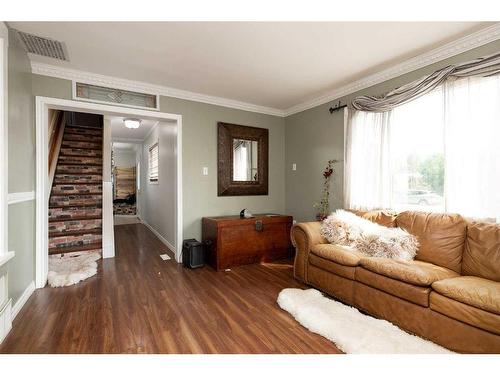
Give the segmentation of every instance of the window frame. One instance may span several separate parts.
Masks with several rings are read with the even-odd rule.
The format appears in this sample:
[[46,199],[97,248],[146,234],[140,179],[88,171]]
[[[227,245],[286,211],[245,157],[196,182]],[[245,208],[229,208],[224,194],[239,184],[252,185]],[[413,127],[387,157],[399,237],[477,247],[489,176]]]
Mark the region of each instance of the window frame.
[[[148,147],[148,173],[147,177],[149,185],[158,185],[159,183],[159,140],[156,140],[155,142],[151,144],[152,145]],[[156,148],[157,155],[156,168],[156,180],[152,179],[151,180],[152,157],[152,153],[155,148]]]

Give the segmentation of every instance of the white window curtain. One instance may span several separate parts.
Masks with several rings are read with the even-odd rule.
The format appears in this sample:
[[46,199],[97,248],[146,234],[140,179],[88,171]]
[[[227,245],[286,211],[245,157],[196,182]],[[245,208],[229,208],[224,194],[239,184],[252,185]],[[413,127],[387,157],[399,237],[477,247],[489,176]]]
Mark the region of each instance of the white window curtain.
[[391,208],[396,210],[413,209],[454,212],[470,217],[493,218],[500,217],[500,110],[500,78],[496,76],[452,79],[424,96],[385,112],[372,112],[354,111],[349,115],[346,130],[346,163],[344,204],[346,208],[361,209]]
[[352,116],[348,115],[348,124],[346,128],[346,146],[344,188],[344,205],[349,208],[361,210],[379,207],[391,207],[391,176],[389,168],[390,160],[390,123],[391,111],[383,113],[355,111]]
[[450,212],[457,212],[465,216],[487,218],[500,218],[500,76],[482,78],[474,77],[452,81],[448,81],[445,85],[445,119],[444,123],[445,155],[445,190],[446,210]]

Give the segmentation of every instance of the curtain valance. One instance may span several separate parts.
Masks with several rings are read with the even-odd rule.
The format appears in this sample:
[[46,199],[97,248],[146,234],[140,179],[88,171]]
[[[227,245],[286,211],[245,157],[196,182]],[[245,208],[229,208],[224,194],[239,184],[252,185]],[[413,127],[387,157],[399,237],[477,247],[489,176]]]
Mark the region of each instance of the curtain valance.
[[425,77],[395,89],[380,97],[370,96],[361,96],[354,99],[351,104],[354,109],[369,112],[385,112],[390,110],[399,105],[404,104],[428,93],[450,78],[461,78],[477,76],[485,77],[500,74],[500,52],[491,55],[475,59],[475,60],[460,64],[447,66]]

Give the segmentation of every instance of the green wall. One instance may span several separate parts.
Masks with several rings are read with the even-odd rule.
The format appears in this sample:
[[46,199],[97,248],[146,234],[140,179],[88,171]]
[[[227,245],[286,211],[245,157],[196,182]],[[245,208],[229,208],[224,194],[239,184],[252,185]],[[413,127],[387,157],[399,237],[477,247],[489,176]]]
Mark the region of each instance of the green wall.
[[[331,113],[327,110],[340,99],[343,105],[349,102],[355,97],[361,95],[381,95],[395,88],[417,79],[447,65],[463,62],[500,51],[500,40],[499,40],[398,77],[334,100],[330,102],[290,116],[285,118],[286,180],[286,212],[299,221],[309,221],[314,219],[316,213],[313,204],[321,199],[322,179],[321,172],[329,159],[344,159],[344,117],[342,111]],[[335,169],[331,192],[331,210],[342,207],[343,167],[338,165]],[[292,172],[292,163],[297,163],[297,170]]]
[[[193,238],[201,239],[201,217],[206,216],[238,214],[241,209],[247,208],[252,212],[264,212],[285,213],[285,122],[284,118],[245,111],[185,100],[161,96],[160,101],[160,110],[164,112],[182,115],[183,215],[184,238]],[[265,128],[269,128],[269,196],[223,197],[217,197],[217,125],[219,121]],[[71,81],[32,74],[32,81],[33,95],[71,99]],[[209,171],[208,176],[202,176],[202,166],[207,166]]]
[[[9,32],[8,81],[8,164],[9,171],[8,182],[8,193],[35,191],[35,140],[34,117],[34,102],[31,91],[31,67],[27,56],[12,32]],[[26,288],[34,278],[35,236],[35,202],[31,201],[8,205],[8,243],[9,251],[15,251],[15,256],[9,263],[9,295],[15,303]]]
[[[343,159],[344,149],[343,144],[344,130],[343,114],[339,112],[330,115],[328,109],[332,102],[283,118],[162,96],[160,102],[161,111],[183,115],[182,153],[183,159],[183,219],[184,237],[201,238],[201,216],[235,214],[245,207],[254,212],[290,213],[299,221],[313,220],[315,213],[312,204],[320,199],[322,179],[321,172],[329,158]],[[31,74],[29,60],[17,42],[11,37],[9,52],[9,193],[35,190],[35,178],[34,96],[46,96],[71,100],[71,82],[67,80]],[[269,195],[249,197],[217,197],[217,121],[269,128]],[[9,265],[9,293],[15,302],[34,277],[34,238],[35,212],[34,201],[9,205],[9,250],[15,251],[16,255]],[[500,40],[341,98],[344,104],[360,94],[380,95],[394,88],[418,78],[448,64],[460,62],[499,51]],[[338,165],[332,187],[332,209],[342,205],[342,166]],[[201,172],[203,166],[209,167],[209,176],[203,176]],[[292,163],[297,163],[297,171],[291,171]]]

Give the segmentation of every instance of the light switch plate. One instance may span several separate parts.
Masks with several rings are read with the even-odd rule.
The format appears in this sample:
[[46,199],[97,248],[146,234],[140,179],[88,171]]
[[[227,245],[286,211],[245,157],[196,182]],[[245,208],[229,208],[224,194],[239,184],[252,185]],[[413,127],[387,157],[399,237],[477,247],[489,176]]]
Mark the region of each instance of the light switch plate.
[[202,172],[203,175],[207,176],[208,174],[208,167],[203,167]]
[[292,170],[295,171],[297,170],[297,166],[296,163],[293,163],[292,166]]

